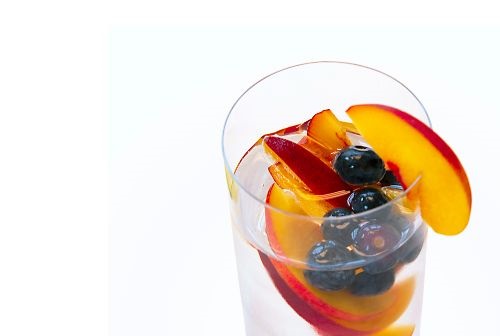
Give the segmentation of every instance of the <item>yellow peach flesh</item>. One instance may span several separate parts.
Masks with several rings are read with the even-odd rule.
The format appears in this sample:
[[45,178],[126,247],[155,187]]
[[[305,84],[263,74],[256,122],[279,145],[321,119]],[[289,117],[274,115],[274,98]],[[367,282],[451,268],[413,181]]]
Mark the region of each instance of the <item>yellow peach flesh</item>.
[[331,110],[323,110],[313,116],[308,127],[307,134],[319,143],[331,151],[337,151],[350,144],[350,142],[346,134],[346,124],[338,120]]
[[395,170],[405,186],[410,186],[421,174],[421,178],[416,189],[420,203],[422,217],[436,232],[448,235],[455,235],[464,230],[469,220],[471,205],[471,192],[467,177],[459,160],[447,144],[429,127],[405,112],[389,107],[381,105],[357,105],[348,109],[347,113],[363,137],[383,159],[389,167]]
[[412,336],[415,329],[415,325],[406,325],[402,326],[392,326],[388,328],[374,334],[371,336]]

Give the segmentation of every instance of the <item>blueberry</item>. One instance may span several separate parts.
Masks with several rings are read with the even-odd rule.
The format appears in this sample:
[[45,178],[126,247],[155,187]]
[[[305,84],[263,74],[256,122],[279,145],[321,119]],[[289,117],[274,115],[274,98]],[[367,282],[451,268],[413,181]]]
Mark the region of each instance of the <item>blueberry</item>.
[[339,207],[329,210],[324,216],[325,217],[338,217],[347,216],[353,214],[351,210],[345,208]]
[[390,170],[386,170],[384,175],[380,182],[382,186],[397,186],[402,188],[402,186],[400,182],[397,178],[395,174]]
[[402,233],[393,226],[389,224],[379,223],[375,221],[363,225],[362,227],[357,230],[354,239],[354,247],[355,251],[362,255],[371,256],[379,254],[394,249],[400,241],[402,237]]
[[[353,269],[349,270],[336,270],[332,271],[326,270],[305,270],[304,275],[307,281],[316,288],[327,291],[334,291],[343,289],[349,286],[354,279],[355,274]],[[348,259],[350,252],[333,241],[328,240],[315,244],[309,252],[308,259],[309,266],[314,267],[333,265],[335,265]]]
[[383,160],[370,148],[363,146],[350,146],[341,150],[336,156],[333,162],[333,167],[342,180],[351,185],[363,185],[376,183],[380,181],[384,175],[385,169]]
[[309,252],[308,257],[308,262],[312,267],[316,267],[324,265],[333,265],[344,262],[347,259],[349,259],[351,252],[338,244],[334,241],[330,240],[324,240],[314,245]]
[[343,289],[349,286],[353,282],[354,278],[354,270],[323,271],[313,270],[305,270],[304,275],[307,281],[313,286],[319,289],[327,291],[335,291]]
[[334,208],[329,211],[324,215],[325,219],[322,223],[321,227],[322,229],[324,239],[332,240],[341,245],[345,247],[351,245],[353,241],[353,231],[357,228],[357,224],[355,220],[351,219],[342,219],[342,217],[354,214],[351,210],[344,208]]
[[366,272],[362,272],[356,275],[354,280],[349,288],[350,292],[355,295],[362,296],[376,295],[381,294],[385,292],[391,288],[394,283],[395,279],[395,275],[394,270],[390,270],[382,273],[370,274]]
[[385,272],[390,270],[394,268],[397,264],[399,260],[397,254],[398,253],[393,252],[375,261],[371,262],[364,266],[363,265],[363,270],[370,274],[376,274]]
[[392,225],[396,229],[403,234],[407,234],[410,230],[412,225],[412,217],[404,214],[399,211],[393,211],[390,216],[387,220],[388,224]]
[[406,243],[398,250],[399,258],[400,262],[405,264],[410,263],[416,260],[422,249],[425,241],[427,231],[425,226],[421,225]]
[[373,187],[365,187],[354,191],[350,194],[348,198],[348,202],[350,206],[354,213],[358,213],[366,211],[375,208],[388,202],[388,199],[380,189]]
[[385,219],[372,219],[363,225],[360,229],[356,231],[354,247],[356,252],[368,256],[390,251],[386,255],[374,261],[372,261],[363,267],[365,271],[372,274],[384,272],[395,267],[400,259],[400,253],[401,247],[396,250],[393,250],[405,236],[408,232],[411,224],[406,216],[400,213],[399,215],[383,218]]

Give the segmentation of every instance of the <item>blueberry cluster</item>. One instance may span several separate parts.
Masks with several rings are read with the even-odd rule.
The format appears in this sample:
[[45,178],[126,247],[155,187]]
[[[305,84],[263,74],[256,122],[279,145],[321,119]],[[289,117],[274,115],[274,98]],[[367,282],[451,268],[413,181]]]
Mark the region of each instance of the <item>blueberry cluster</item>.
[[[304,270],[304,276],[309,283],[319,289],[327,291],[334,291],[348,288],[351,293],[360,296],[381,294],[391,288],[395,280],[395,270],[396,266],[413,262],[418,256],[424,244],[426,231],[423,225],[418,228],[406,242],[397,249],[393,250],[400,241],[404,233],[400,231],[401,227],[394,223],[382,224],[376,221],[365,223],[358,223],[352,220],[345,220],[332,225],[332,214],[340,214],[336,220],[341,220],[346,209],[336,207],[336,211],[331,210],[322,225],[324,240],[313,246],[308,255],[308,264],[312,269]],[[356,255],[361,256],[371,257],[389,250],[393,251],[357,269],[327,270],[320,270],[326,266],[338,265],[345,261],[354,259]]]
[[[386,204],[389,200],[382,191],[380,187],[389,185],[400,189],[401,185],[393,173],[385,168],[384,162],[373,150],[362,146],[350,146],[339,152],[333,163],[333,168],[345,182],[357,187],[348,198],[348,208],[341,207],[332,209],[326,213],[321,227],[324,240],[313,246],[308,255],[308,264],[313,269],[304,271],[304,276],[310,284],[321,290],[331,291],[347,289],[353,294],[361,296],[381,294],[391,288],[395,280],[395,270],[396,266],[414,261],[422,249],[425,238],[425,227],[421,226],[404,244],[395,249],[406,235],[410,234],[412,224],[407,217],[390,207],[361,219],[352,215],[364,212]],[[358,256],[366,258],[378,257],[373,261],[358,269],[336,270],[321,270],[321,266],[337,265],[347,260],[351,260]],[[392,251],[384,256],[385,251]]]

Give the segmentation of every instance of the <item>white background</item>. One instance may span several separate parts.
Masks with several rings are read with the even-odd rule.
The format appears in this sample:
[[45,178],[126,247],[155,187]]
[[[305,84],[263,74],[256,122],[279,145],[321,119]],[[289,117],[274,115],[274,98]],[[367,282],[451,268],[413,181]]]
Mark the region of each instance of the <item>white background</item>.
[[462,235],[450,238],[432,235],[428,252],[422,335],[499,335],[500,297],[497,264],[500,230],[495,213],[498,195],[499,114],[500,31],[493,7],[485,1],[470,8],[460,2],[415,3],[413,8],[399,2],[338,3],[322,1],[301,9],[294,3],[183,2],[176,5],[166,2],[100,2],[80,4],[54,1],[0,5],[0,266],[0,335],[202,335],[243,334],[220,147],[221,128],[226,113],[239,94],[261,76],[288,65],[319,59],[346,60],[378,68],[405,82],[423,102],[432,117],[433,125],[461,157],[473,187],[473,211],[469,228]]

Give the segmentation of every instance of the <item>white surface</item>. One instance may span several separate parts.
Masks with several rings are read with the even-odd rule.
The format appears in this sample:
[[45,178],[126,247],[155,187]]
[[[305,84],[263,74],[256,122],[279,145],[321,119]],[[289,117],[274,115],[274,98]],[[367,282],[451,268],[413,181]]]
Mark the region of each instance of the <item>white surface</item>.
[[[459,2],[455,1],[420,1],[411,6],[400,1],[354,2],[319,1],[303,9],[296,2],[259,0],[243,3],[227,0],[201,1],[47,1],[3,1],[0,6],[0,335],[106,335],[110,323],[112,335],[242,335],[242,329],[219,143],[223,116],[240,93],[257,78],[285,65],[315,59],[345,59],[377,67],[402,80],[420,97],[432,115],[434,126],[461,155],[474,187],[474,210],[469,230],[456,238],[431,237],[422,335],[498,335],[500,287],[496,284],[499,228],[495,214],[499,182],[490,162],[499,154],[498,112],[499,40],[498,12],[494,1]],[[192,245],[181,254],[200,256],[192,268],[177,257],[187,238]],[[109,73],[111,77],[112,116],[109,120]],[[107,188],[111,178],[112,193],[110,202]],[[110,161],[113,175],[108,176]]]

